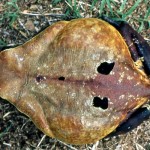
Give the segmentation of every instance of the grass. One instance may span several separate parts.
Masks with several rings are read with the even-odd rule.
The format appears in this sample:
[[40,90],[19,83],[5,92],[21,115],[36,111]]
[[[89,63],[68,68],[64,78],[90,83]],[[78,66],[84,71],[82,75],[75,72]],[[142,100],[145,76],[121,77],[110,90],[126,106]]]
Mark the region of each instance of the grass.
[[[94,9],[98,10],[97,11],[97,17],[102,17],[100,16],[105,15],[111,17],[113,18],[111,19],[118,20],[127,21],[128,19],[133,13],[143,2],[142,0],[136,0],[134,4],[129,8],[127,8],[127,0],[124,0],[121,2],[120,3],[114,0],[100,0],[102,1],[96,0],[94,0],[89,3],[89,9],[91,12],[91,13],[95,11]],[[71,1],[73,0],[67,0],[63,1],[59,0],[53,0],[52,2],[53,6],[55,6],[60,3],[64,3],[65,6],[66,4],[66,9],[65,13],[66,17],[75,18],[79,18],[84,17],[83,15],[85,10],[81,8],[81,5],[84,4],[86,5],[87,4],[85,1],[85,3],[78,0]],[[150,19],[148,18],[150,15],[150,9],[149,7],[144,17],[142,18],[132,18],[134,19],[138,19],[140,23],[142,21],[147,21],[150,25]],[[144,1],[144,3],[148,4],[148,1]]]
[[[149,20],[150,12],[150,8],[148,8],[144,16],[140,16],[137,18],[130,18],[131,16],[138,7],[140,7],[141,3],[146,3],[144,4],[149,5],[149,2],[146,0],[135,0],[133,6],[129,7],[127,6],[129,2],[128,0],[124,0],[121,2],[119,2],[115,0],[94,0],[90,2],[86,1],[74,0],[52,0],[51,4],[52,2],[53,7],[56,7],[61,4],[62,5],[64,6],[64,10],[65,18],[64,17],[61,19],[65,19],[67,18],[71,19],[76,18],[80,18],[85,17],[87,10],[91,13],[96,13],[97,17],[101,17],[103,15],[111,17],[112,19],[117,20],[128,21],[129,18],[137,21],[140,22],[141,26],[138,28],[140,28],[140,32],[143,28],[143,22],[148,22],[149,29],[150,27],[150,18]],[[5,11],[1,14],[0,15],[0,22],[1,24],[6,21],[9,22],[9,25],[12,26],[12,24],[16,21],[20,14],[20,10],[17,3],[19,1],[15,0],[11,0],[8,2],[6,2],[5,6],[4,4]],[[86,9],[83,7],[87,5]]]
[[[129,22],[133,27],[143,34],[145,31],[145,37],[149,38],[147,30],[150,29],[150,8],[148,7],[150,2],[146,0],[121,0],[121,2],[118,0],[84,0],[86,1],[78,0],[53,0],[47,4],[44,4],[44,1],[38,0],[34,3],[31,3],[31,5],[37,5],[38,7],[42,7],[42,9],[31,10],[30,11],[30,6],[20,4],[23,0],[2,0],[3,4],[3,10],[0,14],[0,27],[2,30],[0,41],[0,45],[7,45],[11,43],[20,43],[25,41],[29,38],[33,36],[33,34],[30,35],[30,37],[24,38],[21,33],[27,33],[26,30],[31,33],[33,32],[27,30],[22,29],[22,25],[25,27],[24,25],[28,19],[30,19],[36,22],[40,21],[35,27],[40,30],[44,21],[54,20],[53,23],[57,17],[55,14],[64,14],[57,19],[61,20],[65,19],[67,20],[75,18],[92,17],[97,17],[99,18],[103,15],[108,16],[115,20],[120,20]],[[28,123],[27,124],[23,123],[28,121],[28,118],[24,119],[20,119],[20,114],[16,109],[17,115],[11,114],[6,117],[4,121],[5,127],[8,127],[0,133],[0,137],[3,141],[7,143],[12,142],[12,146],[18,145],[18,147],[23,144],[19,141],[24,141],[27,139],[26,145],[31,148],[36,148],[36,144],[40,141],[42,133],[37,131],[37,129],[35,133],[34,131],[36,127]],[[148,136],[140,131],[143,130],[148,134],[149,127],[149,123],[147,121],[147,127],[145,124],[140,128],[136,129],[134,134],[127,134],[127,136],[123,136],[119,139],[114,139],[109,140],[105,139],[100,141],[100,145],[105,149],[112,149],[117,147],[117,145],[120,145],[122,149],[129,149],[128,146],[135,145],[138,143],[142,145],[146,150],[150,150],[150,144],[143,143],[144,138],[148,140]],[[40,146],[47,147],[51,144],[60,149],[60,143],[47,137]],[[0,104],[6,107],[1,110],[5,114],[14,110],[9,104],[4,102]],[[35,14],[34,12],[42,14],[40,17],[35,15],[32,17],[28,15],[22,15],[23,10],[29,10],[31,14]],[[93,145],[87,145],[82,149],[92,149]],[[53,16],[47,16],[44,14],[48,12],[53,14]],[[9,121],[15,123],[10,125]],[[26,124],[23,127],[23,131],[22,128],[22,124]],[[1,146],[1,139],[0,142],[0,149],[2,149]],[[19,21],[21,17],[22,24]],[[62,148],[66,147],[63,144]],[[22,120],[22,123],[19,121]],[[118,140],[118,144],[116,141]]]
[[6,43],[2,40],[0,38],[0,46],[6,46],[8,44]]
[[19,8],[17,4],[17,0],[12,0],[8,2],[6,2],[6,4],[4,6],[5,11],[1,14],[0,15],[0,25],[5,22],[8,22],[10,27],[11,25],[12,27],[12,24],[16,21],[19,16],[19,12],[20,12]]
[[[148,6],[150,5],[148,1],[146,0],[135,0],[135,1],[132,6],[128,4],[129,2],[128,0],[124,0],[121,2],[119,2],[115,0],[97,0],[89,1],[85,0],[84,2],[79,0],[52,0],[51,5],[52,3],[53,8],[62,6],[62,12],[64,15],[61,19],[69,20],[71,19],[78,18],[87,17],[87,14],[91,14],[88,16],[93,17],[97,17],[99,18],[104,15],[109,17],[117,21],[126,21],[137,22],[139,26],[138,27],[138,32],[142,32],[145,26],[145,24],[147,24],[147,28],[150,28],[150,8],[146,8],[144,16],[143,14],[138,16],[133,17],[136,10],[143,3]],[[12,28],[14,23],[15,23],[20,16],[21,15],[21,11],[18,5],[18,0],[9,0],[11,1],[5,3],[3,6],[4,10],[0,15],[0,26],[4,25],[2,24],[7,24]],[[5,40],[0,39],[0,45],[5,45],[7,44],[3,41]]]
[[[17,0],[12,0],[8,2],[5,2],[7,3],[3,6],[5,11],[2,13],[0,13],[0,26],[4,25],[2,24],[6,24],[8,23],[10,28],[11,26],[12,28],[12,24],[16,21],[19,16],[19,12],[20,12],[19,8],[17,4]],[[8,43],[4,42],[4,40],[0,39],[0,46],[6,46],[7,44]]]
[[[68,20],[72,19],[77,18],[87,17],[87,14],[90,14],[89,17],[96,17],[100,18],[102,16],[106,16],[112,18],[113,20],[120,21],[125,21],[136,22],[138,25],[138,29],[137,27],[138,32],[142,32],[142,31],[145,27],[145,23],[147,26],[147,28],[150,28],[150,8],[148,8],[149,4],[150,5],[148,1],[146,0],[135,0],[135,2],[131,5],[128,0],[122,0],[122,2],[119,2],[115,0],[95,0],[91,1],[85,0],[86,1],[74,0],[52,0],[51,5],[52,3],[53,8],[62,6],[62,13],[65,15],[60,18],[63,19]],[[21,15],[21,11],[18,5],[19,0],[10,0],[3,5],[4,11],[0,15],[0,26],[7,23],[10,28],[13,28],[13,25]],[[140,15],[134,17],[133,13],[135,13],[137,8],[143,3],[148,6],[146,11],[145,9],[145,14]],[[5,46],[7,43],[4,39],[0,39],[0,45]]]

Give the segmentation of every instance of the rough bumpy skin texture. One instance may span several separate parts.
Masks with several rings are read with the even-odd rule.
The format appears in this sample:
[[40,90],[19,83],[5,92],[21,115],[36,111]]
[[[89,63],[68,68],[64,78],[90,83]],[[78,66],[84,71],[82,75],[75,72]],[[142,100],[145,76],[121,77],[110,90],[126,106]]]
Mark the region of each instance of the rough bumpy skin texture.
[[[114,130],[119,124],[127,118],[129,114],[142,105],[147,101],[150,93],[149,81],[147,76],[139,72],[134,63],[131,57],[127,46],[123,38],[115,28],[107,23],[98,19],[91,18],[87,19],[78,19],[67,22],[68,21],[61,21],[52,25],[29,41],[21,46],[3,51],[0,54],[0,67],[1,71],[0,78],[0,97],[7,100],[17,107],[22,112],[30,117],[37,127],[49,136],[57,138],[68,143],[79,144],[92,143],[104,137]],[[97,68],[104,62],[110,63],[114,63],[114,67],[108,75],[100,73]],[[108,100],[108,107],[104,109],[93,105],[93,99],[98,96],[101,101],[105,96]]]

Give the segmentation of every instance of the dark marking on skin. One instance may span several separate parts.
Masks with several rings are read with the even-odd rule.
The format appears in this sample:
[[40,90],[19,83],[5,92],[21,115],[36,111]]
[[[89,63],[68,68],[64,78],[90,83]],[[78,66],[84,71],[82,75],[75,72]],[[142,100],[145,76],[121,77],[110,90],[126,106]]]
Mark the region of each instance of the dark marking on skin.
[[65,77],[61,76],[57,79],[60,80],[64,81],[65,79]]
[[36,81],[39,82],[40,82],[44,80],[44,76],[40,75],[39,75],[36,77]]
[[107,75],[111,72],[115,64],[114,62],[110,63],[106,62],[101,63],[98,67],[97,70],[97,71],[102,74]]
[[103,109],[107,109],[108,107],[108,99],[109,98],[105,97],[101,99],[101,98],[96,96],[95,98],[94,96],[93,103],[94,108],[95,107],[99,107]]

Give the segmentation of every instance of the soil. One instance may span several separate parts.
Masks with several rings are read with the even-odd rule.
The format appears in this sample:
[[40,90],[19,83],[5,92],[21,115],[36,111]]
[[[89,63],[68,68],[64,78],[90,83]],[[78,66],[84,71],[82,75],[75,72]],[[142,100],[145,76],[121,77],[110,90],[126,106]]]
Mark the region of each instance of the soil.
[[[11,104],[5,100],[0,99],[0,150],[30,150],[34,149],[45,150],[74,150],[78,149],[83,150],[128,150],[150,150],[150,118],[142,123],[142,124],[130,132],[120,135],[111,137],[107,137],[101,140],[94,144],[91,144],[79,146],[70,145],[44,135],[41,131],[40,132],[28,117],[21,113]],[[52,5],[52,2],[45,0],[46,1],[38,0],[21,0],[17,2],[17,6],[20,10],[19,11],[19,15],[10,28],[10,18],[6,16],[6,12],[8,5],[5,4],[10,1],[6,0],[1,0],[0,5],[0,11],[1,15],[0,22],[0,36],[2,41],[8,46],[14,46],[19,45],[25,42],[37,34],[42,30],[53,23],[63,19],[68,19],[69,17],[64,18],[64,14],[66,14],[67,4],[63,2],[61,2],[56,5]],[[135,29],[139,28],[140,24],[137,20],[132,18],[139,18],[139,16],[144,16],[148,9],[146,5],[144,5],[144,0],[132,15],[127,20]],[[84,3],[87,5],[80,3],[84,7],[81,13],[83,17],[98,17],[98,3],[95,7],[95,10],[90,11],[89,5],[91,5],[91,2],[86,0]],[[147,25],[147,22],[144,22],[144,26],[141,33],[149,43],[150,39],[150,30]],[[127,2],[127,8],[133,5],[134,1]],[[112,8],[116,10],[118,6]],[[78,3],[83,1],[77,1]],[[117,5],[120,5],[119,1]],[[105,13],[107,12],[107,7]],[[16,11],[14,7],[14,11]]]

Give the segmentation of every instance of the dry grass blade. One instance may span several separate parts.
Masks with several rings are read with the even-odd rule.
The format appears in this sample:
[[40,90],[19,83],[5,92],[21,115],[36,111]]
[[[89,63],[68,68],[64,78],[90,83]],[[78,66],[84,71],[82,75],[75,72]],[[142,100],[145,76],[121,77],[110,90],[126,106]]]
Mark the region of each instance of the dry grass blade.
[[[128,22],[145,37],[145,38],[150,44],[150,2],[147,0],[100,0],[102,1],[96,0],[92,1],[86,0],[85,1],[79,0],[73,1],[75,0],[54,0],[50,1],[34,0],[30,1],[18,0],[1,0],[0,9],[0,46],[14,46],[19,45],[25,42],[36,34],[40,30],[53,23],[59,20],[65,19],[69,16],[74,18],[79,17],[99,17],[103,15],[109,16],[117,20],[124,20]],[[67,150],[90,150],[96,148],[102,150],[122,150],[120,149],[127,150],[125,149],[134,150],[139,150],[141,149],[150,150],[150,119],[144,122],[140,127],[129,133],[125,135],[121,135],[116,137],[106,138],[93,145],[94,144],[79,146],[69,145],[50,138],[46,136],[46,137],[33,125],[31,121],[22,114],[17,111],[13,106],[4,100],[0,100],[0,149],[15,149],[19,150],[23,149],[34,149],[36,148],[44,150],[48,149]],[[32,21],[35,27],[35,31],[30,31],[24,26],[28,20]]]

